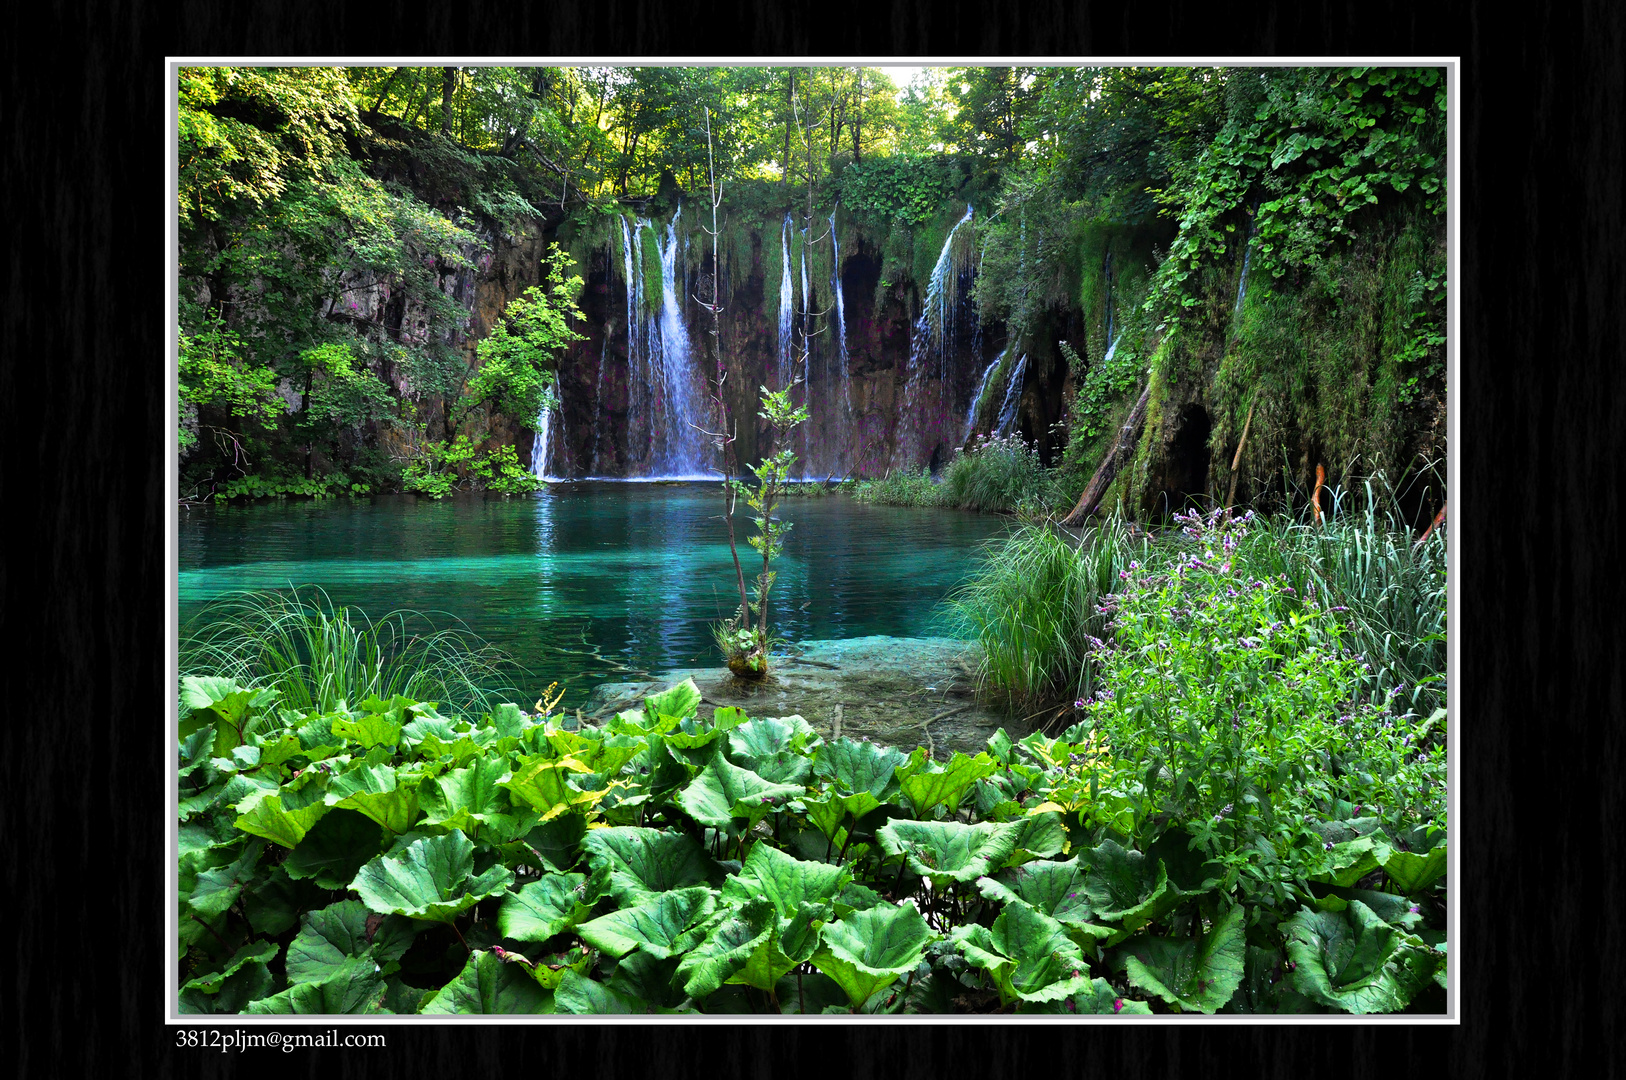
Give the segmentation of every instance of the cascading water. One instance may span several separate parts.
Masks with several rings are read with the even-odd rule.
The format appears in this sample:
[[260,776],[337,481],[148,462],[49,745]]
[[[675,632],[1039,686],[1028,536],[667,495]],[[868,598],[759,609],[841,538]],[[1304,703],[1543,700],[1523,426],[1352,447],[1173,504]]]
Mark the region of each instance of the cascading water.
[[679,301],[679,289],[685,287],[678,275],[676,260],[678,246],[675,229],[681,214],[681,205],[666,229],[667,239],[661,250],[662,284],[662,307],[660,317],[660,377],[662,387],[660,449],[652,475],[667,477],[704,477],[703,438],[693,424],[702,418],[695,385],[691,346]]
[[1024,382],[1027,354],[1023,353],[1020,357],[1007,388],[1001,407],[996,427],[996,434],[1003,436],[1009,434],[1015,423]]
[[922,312],[911,333],[910,354],[902,408],[897,420],[897,436],[893,457],[894,464],[911,467],[920,455],[923,431],[932,419],[923,415],[920,403],[924,384],[930,376],[942,380],[947,366],[947,355],[955,336],[957,307],[961,291],[957,286],[960,269],[953,257],[954,242],[961,229],[973,220],[973,207],[968,204],[966,213],[948,233],[928,281]]
[[1004,360],[1010,349],[1007,345],[1007,350],[1003,352],[992,361],[985,370],[971,399],[968,409],[966,420],[965,431],[961,440],[962,444],[970,437],[975,421],[977,410],[990,378]]
[[835,427],[836,433],[835,443],[837,456],[830,464],[836,469],[847,470],[850,465],[848,458],[851,440],[852,408],[849,362],[846,338],[846,328],[839,242],[836,231],[834,209],[829,219],[833,251],[831,281],[836,329],[835,339],[837,344],[838,384],[841,388],[842,400]]
[[789,250],[793,217],[787,212],[782,225],[782,273],[779,298],[778,323],[778,384],[776,389],[785,389],[790,385],[792,368],[794,301]]

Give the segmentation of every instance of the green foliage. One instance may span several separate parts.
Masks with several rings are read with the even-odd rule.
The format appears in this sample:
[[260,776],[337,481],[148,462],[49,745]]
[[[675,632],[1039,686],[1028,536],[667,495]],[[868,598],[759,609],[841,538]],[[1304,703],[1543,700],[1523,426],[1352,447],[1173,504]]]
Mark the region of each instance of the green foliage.
[[[216,316],[196,335],[180,334],[178,389],[182,425],[177,436],[183,453],[197,444],[196,422],[199,409],[214,408],[225,412],[231,421],[248,421],[255,424],[271,424],[285,409],[284,402],[275,393],[276,373],[268,367],[255,365],[248,355],[243,341],[238,335],[226,329],[222,320]],[[187,416],[192,418],[192,429],[187,426]]]
[[512,445],[504,445],[482,454],[466,435],[458,435],[451,444],[423,442],[402,473],[403,490],[439,499],[444,498],[456,491],[487,491],[507,495],[531,494],[543,488],[543,482],[519,463],[516,450]]
[[[595,728],[501,704],[475,721],[408,699],[298,706],[224,678],[190,678],[182,695],[179,888],[182,1008],[188,1011],[507,1014],[772,1011],[1105,1013],[1423,1009],[1445,959],[1437,915],[1444,846],[1417,830],[1378,843],[1371,819],[1320,825],[1332,837],[1366,831],[1290,871],[1250,850],[1204,847],[1200,822],[1171,822],[1171,842],[1120,845],[1093,822],[1133,815],[1137,792],[1115,786],[1129,764],[1093,748],[1081,724],[1053,738],[990,738],[988,752],[941,763],[848,739],[822,740],[799,717],[747,719],[735,709],[701,720],[699,694],[685,683]],[[1235,858],[1258,864],[1283,895],[1222,880]],[[1403,893],[1338,884],[1382,869]],[[862,795],[861,809],[817,826],[820,808]],[[777,762],[806,781],[779,785],[754,770]],[[706,747],[703,757],[672,756],[679,735]]]
[[287,706],[325,713],[341,702],[391,701],[403,695],[460,707],[486,707],[501,690],[509,660],[459,627],[436,627],[429,617],[418,612],[395,611],[376,621],[348,607],[334,606],[324,593],[314,589],[309,592],[229,594],[212,601],[182,629],[178,668],[183,676],[208,672],[240,682],[275,689]]
[[854,489],[854,498],[886,505],[933,506],[1016,514],[1023,518],[1041,519],[1064,507],[1068,497],[1053,473],[1042,465],[1036,449],[1025,444],[1019,436],[980,438],[967,453],[957,453],[945,469],[941,481],[934,481],[924,467],[918,471],[901,470],[880,480],[859,482]]
[[885,227],[895,220],[916,229],[939,216],[944,206],[960,194],[967,180],[968,165],[949,156],[900,156],[873,158],[843,169],[838,186],[839,199],[849,212],[875,227]]
[[1007,538],[991,543],[977,573],[950,598],[954,615],[982,646],[977,680],[981,691],[1019,707],[1032,708],[1062,697],[1088,698],[1099,680],[1091,652],[1106,623],[1098,605],[1119,586],[1119,575],[1135,558],[1146,558],[1146,545],[1132,543],[1121,523],[1113,519],[1079,542],[1047,525],[1024,524]]

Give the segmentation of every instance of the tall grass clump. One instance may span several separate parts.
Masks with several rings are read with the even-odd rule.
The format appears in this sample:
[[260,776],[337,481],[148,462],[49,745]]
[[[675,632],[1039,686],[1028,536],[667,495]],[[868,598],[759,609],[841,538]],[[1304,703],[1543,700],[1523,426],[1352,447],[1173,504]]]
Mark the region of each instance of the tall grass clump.
[[922,467],[917,471],[905,470],[889,473],[884,479],[859,482],[853,492],[855,498],[861,501],[890,505],[925,507],[943,506],[940,486],[932,478],[926,468]]
[[1300,523],[1283,514],[1261,519],[1239,556],[1259,577],[1284,577],[1300,596],[1321,596],[1335,611],[1346,628],[1346,641],[1370,669],[1366,681],[1371,692],[1397,695],[1401,708],[1425,716],[1446,705],[1446,541],[1443,526],[1418,545],[1412,540],[1391,498],[1386,505],[1381,481],[1367,481],[1362,501],[1345,492],[1336,493],[1322,525]]
[[980,643],[982,655],[978,673],[979,691],[1014,708],[1031,707],[1068,698],[1086,699],[1094,693],[1095,668],[1090,658],[1104,630],[1105,618],[1100,601],[1117,586],[1121,574],[1150,555],[1146,540],[1133,541],[1121,520],[1115,516],[1081,540],[1048,524],[1023,523],[1004,539],[991,542],[976,576],[951,596],[950,609],[957,620]]
[[354,706],[372,696],[386,701],[396,694],[450,708],[484,712],[501,702],[518,700],[519,691],[504,681],[522,673],[510,658],[462,626],[438,627],[426,613],[396,610],[376,621],[349,607],[335,606],[322,589],[307,591],[230,593],[211,602],[183,628],[179,652],[179,674],[230,678],[242,685],[279,690],[281,706],[304,711],[332,711],[342,701]]
[[1042,464],[1036,447],[1030,447],[1017,434],[1007,437],[987,436],[966,453],[956,455],[945,471],[941,487],[943,504],[980,511],[1017,512],[1026,517],[1038,517],[1065,508],[1066,496],[1051,471]]

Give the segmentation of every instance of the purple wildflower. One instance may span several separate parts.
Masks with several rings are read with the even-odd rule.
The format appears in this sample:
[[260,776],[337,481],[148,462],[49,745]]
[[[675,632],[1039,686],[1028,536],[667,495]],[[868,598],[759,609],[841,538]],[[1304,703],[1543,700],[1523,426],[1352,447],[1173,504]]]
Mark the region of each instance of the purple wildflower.
[[1115,998],[1113,1005],[1113,1010],[1115,1014],[1121,1012],[1123,1005],[1123,998]]

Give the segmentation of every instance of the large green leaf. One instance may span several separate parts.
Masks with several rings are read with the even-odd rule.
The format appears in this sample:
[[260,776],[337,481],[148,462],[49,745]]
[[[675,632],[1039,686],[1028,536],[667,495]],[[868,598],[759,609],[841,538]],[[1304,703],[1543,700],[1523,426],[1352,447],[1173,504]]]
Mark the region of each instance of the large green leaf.
[[925,945],[935,936],[917,910],[912,905],[885,905],[856,912],[823,928],[824,949],[814,954],[811,962],[839,984],[855,1007],[898,978],[914,969],[923,956]]
[[1318,912],[1304,907],[1285,926],[1288,954],[1296,966],[1293,975],[1293,986],[1308,998],[1338,1010],[1359,1014],[1392,1012],[1404,1008],[1438,968],[1441,956],[1382,920],[1368,906],[1354,899],[1343,912]]
[[197,874],[192,888],[185,899],[191,910],[201,918],[209,919],[226,911],[255,877],[258,863],[264,845],[257,841],[248,841],[236,860],[227,865],[203,870]]
[[490,950],[474,950],[461,972],[447,984],[424,1000],[418,1012],[428,1015],[525,1015],[551,1012],[553,1008],[552,995],[542,989],[520,963],[505,964]]
[[1085,890],[1097,920],[1120,921],[1126,930],[1138,929],[1172,910],[1182,900],[1179,891],[1168,880],[1166,870],[1162,862],[1108,840],[1088,853],[1090,865],[1085,884]]
[[461,830],[472,838],[479,836],[480,826],[497,819],[512,817],[513,809],[506,791],[498,784],[508,773],[508,759],[499,755],[476,760],[469,768],[455,769],[423,784],[419,790],[420,805],[424,815],[420,824]]
[[585,902],[588,891],[586,876],[581,874],[560,874],[554,873],[529,883],[505,897],[498,916],[499,930],[506,937],[521,942],[542,942],[574,926],[591,912],[592,904]]
[[644,705],[645,719],[652,724],[665,717],[682,718],[691,716],[701,703],[703,695],[691,677],[659,694],[646,697]]
[[1347,887],[1354,886],[1357,882],[1382,866],[1394,850],[1379,837],[1363,836],[1356,839],[1335,844],[1325,857],[1322,871],[1309,876],[1309,880]]
[[695,820],[717,829],[726,829],[735,816],[748,819],[762,815],[773,802],[782,802],[805,792],[802,786],[771,783],[754,773],[734,765],[718,752],[702,772],[678,794],[676,801]]
[[830,902],[852,878],[852,872],[843,867],[824,863],[799,860],[765,843],[760,842],[753,845],[739,872],[727,879],[722,890],[723,900],[745,904],[759,899],[772,903],[779,917],[788,918],[805,902]]
[[1058,1000],[1071,996],[1088,982],[1083,955],[1061,924],[1020,901],[1007,902],[991,929],[975,924],[957,927],[951,936],[970,965],[989,971],[1005,1000],[1017,999],[1034,1002]]
[[809,723],[802,716],[754,719],[742,724],[728,733],[728,756],[737,764],[774,783],[805,784],[812,768],[808,750],[821,740]]
[[376,746],[396,746],[401,742],[403,723],[398,712],[394,717],[387,713],[370,713],[352,718],[336,718],[333,722],[331,728],[333,734],[349,741],[357,743],[364,749],[370,749]]
[[615,990],[573,971],[566,971],[554,995],[557,1012],[563,1014],[594,1015],[642,1013],[646,1007],[644,1002],[631,1000]]
[[876,832],[884,851],[891,855],[903,855],[914,872],[923,876],[930,875],[934,881],[969,881],[988,873],[1004,863],[1014,848],[1014,834],[1009,826],[993,823],[966,824],[952,821],[936,822],[901,820],[890,821]]
[[689,996],[700,999],[714,992],[739,972],[759,949],[771,948],[777,929],[777,917],[771,904],[758,903],[741,906],[727,905],[703,926],[704,941],[684,956],[677,969],[675,977]]
[[810,822],[825,836],[833,840],[844,823],[850,818],[855,821],[882,805],[867,791],[849,795],[831,792],[818,799],[806,799],[803,804]]
[[581,842],[587,831],[585,818],[579,814],[566,814],[536,825],[522,839],[523,850],[540,868],[554,872],[566,872],[578,862]]
[[351,809],[331,810],[315,824],[281,864],[290,877],[296,880],[310,879],[322,889],[345,890],[364,864],[379,853],[382,847],[382,830],[378,823]]
[[228,980],[242,970],[257,964],[264,965],[275,957],[280,947],[273,941],[256,940],[244,945],[217,970],[194,978],[183,985],[182,990],[204,995],[214,995],[219,993]]
[[1152,1010],[1145,1001],[1125,999],[1103,978],[1095,978],[1068,997],[1041,1002],[1024,1002],[1018,1011],[1025,1014],[1092,1015],[1152,1015]]
[[1447,846],[1442,844],[1420,854],[1401,851],[1391,852],[1383,864],[1384,871],[1400,890],[1409,895],[1415,895],[1430,887],[1447,872]]
[[896,768],[905,763],[907,757],[895,748],[843,737],[829,742],[818,749],[814,757],[814,773],[837,790],[850,795],[865,791],[882,803],[898,790]]
[[418,811],[417,781],[409,776],[404,784],[395,767],[380,764],[350,768],[334,777],[328,785],[325,800],[328,806],[356,810],[397,835],[410,829]]
[[1287,976],[1286,955],[1279,949],[1247,945],[1245,954],[1244,973],[1241,984],[1223,1011],[1230,1013],[1271,1015],[1282,1014],[1307,1014],[1324,1012],[1325,1008],[1296,992]]
[[1037,859],[1045,859],[1063,852],[1067,845],[1068,835],[1060,811],[1046,811],[1024,815],[1010,823],[1014,849],[1007,860],[1007,865],[1018,865]]
[[410,844],[400,859],[382,855],[366,863],[350,886],[373,911],[447,923],[482,899],[501,892],[513,882],[513,872],[498,863],[479,876],[472,876],[474,844],[462,833],[455,831],[444,835],[421,839]]
[[1022,901],[1066,926],[1083,927],[1091,923],[1092,914],[1085,888],[1086,871],[1075,858],[1065,861],[1036,861],[1003,871],[993,878],[979,878],[976,884],[984,896],[1003,902]]
[[516,766],[510,779],[500,781],[500,785],[508,790],[511,796],[541,812],[541,820],[546,822],[575,807],[595,803],[603,792],[584,792],[566,782],[569,775],[592,772],[587,766],[573,758],[567,757],[555,760],[544,757],[532,757],[523,760]]
[[905,776],[899,781],[902,794],[909,800],[917,817],[928,818],[935,808],[944,807],[951,813],[955,811],[964,795],[977,780],[992,775],[999,767],[986,753],[980,753],[974,758],[956,752],[941,771],[920,771]]
[[183,739],[211,722],[215,725],[216,735],[211,751],[218,756],[224,756],[243,743],[243,737],[255,724],[257,717],[277,699],[279,691],[244,689],[227,678],[187,676],[182,681],[181,704],[192,711],[180,720],[178,733]]
[[1178,940],[1152,937],[1137,939],[1125,944],[1119,959],[1131,982],[1186,1010],[1212,1014],[1229,1002],[1242,981],[1244,970],[1244,910],[1239,904],[1228,909],[1199,941],[1184,937]]
[[351,959],[369,954],[372,947],[366,926],[370,913],[364,904],[357,901],[343,901],[307,914],[303,927],[290,945],[285,959],[286,973],[290,983],[321,983],[333,976]]
[[687,951],[698,942],[700,935],[697,929],[716,908],[716,899],[710,889],[698,886],[663,893],[635,906],[620,909],[577,926],[576,933],[585,941],[613,957],[620,957],[639,948],[657,958],[665,958]]
[[235,821],[236,828],[291,849],[297,845],[330,807],[320,799],[320,789],[308,789],[319,796],[313,801],[309,800],[306,789],[282,794],[263,792],[250,795],[238,804],[239,815]]
[[715,872],[715,865],[695,841],[686,834],[627,826],[589,830],[582,843],[589,863],[596,873],[607,877],[607,893],[623,906],[641,903],[645,898],[676,889],[708,883]]

